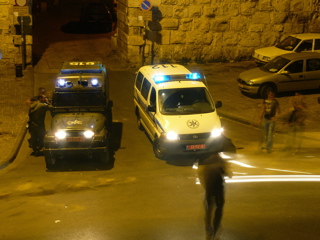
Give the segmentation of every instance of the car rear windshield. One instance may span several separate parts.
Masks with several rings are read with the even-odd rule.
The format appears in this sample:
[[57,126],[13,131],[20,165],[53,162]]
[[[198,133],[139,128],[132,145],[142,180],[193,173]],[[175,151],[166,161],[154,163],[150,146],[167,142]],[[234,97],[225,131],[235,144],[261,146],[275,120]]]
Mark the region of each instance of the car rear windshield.
[[165,115],[185,115],[190,114],[209,113],[215,111],[215,108],[210,96],[206,88],[183,88],[181,89],[167,89],[159,90],[159,100],[160,112]]

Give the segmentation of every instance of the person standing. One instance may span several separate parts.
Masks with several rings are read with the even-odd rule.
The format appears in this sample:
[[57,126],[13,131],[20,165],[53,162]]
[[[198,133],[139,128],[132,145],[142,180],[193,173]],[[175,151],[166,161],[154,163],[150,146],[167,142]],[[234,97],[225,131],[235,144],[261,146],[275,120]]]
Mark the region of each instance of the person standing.
[[273,143],[273,137],[275,125],[277,119],[280,114],[280,108],[279,103],[275,98],[275,94],[273,91],[269,91],[267,95],[267,98],[263,101],[263,105],[259,119],[259,123],[262,124],[264,132],[263,139],[263,144],[264,144],[263,148],[266,148],[268,153],[272,153]]
[[223,209],[225,201],[224,194],[224,176],[232,177],[232,172],[227,161],[222,158],[219,154],[211,154],[200,158],[198,165],[198,175],[200,182],[203,187],[205,191],[204,206],[205,204],[205,226],[207,233],[208,237],[215,237],[220,226],[223,213]]
[[46,102],[47,98],[44,94],[42,94],[38,96],[38,100],[32,102],[29,111],[29,118],[28,127],[30,135],[31,136],[29,140],[29,147],[33,148],[33,153],[31,153],[35,156],[39,156],[40,152],[44,145],[43,140],[44,142],[44,137],[46,133],[45,126],[45,118],[47,110],[49,110],[49,106]]

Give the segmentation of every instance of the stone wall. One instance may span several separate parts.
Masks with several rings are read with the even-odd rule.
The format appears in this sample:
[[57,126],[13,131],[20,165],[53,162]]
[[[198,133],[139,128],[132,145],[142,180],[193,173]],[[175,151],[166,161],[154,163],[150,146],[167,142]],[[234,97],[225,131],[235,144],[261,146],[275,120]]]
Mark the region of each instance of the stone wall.
[[[32,34],[31,30],[32,28],[31,15],[28,15],[28,11],[23,18],[25,27],[24,32],[26,33],[25,38],[25,49],[23,46],[22,48],[23,40],[21,33],[21,12],[17,12],[17,8],[14,8],[15,0],[0,0],[0,48],[2,52],[2,57],[0,60],[0,79],[6,79],[14,77],[16,73],[16,65],[29,64],[32,62]],[[24,56],[24,60],[22,53],[25,52]]]
[[320,32],[319,0],[198,0],[149,0],[152,4],[152,21],[146,21],[143,12],[140,8],[141,1],[131,0],[118,0],[118,19],[117,48],[118,53],[124,61],[132,65],[138,65],[165,62],[195,62],[202,63],[207,62],[230,61],[249,60],[254,49],[266,46],[273,45],[281,39],[293,33],[314,32]]

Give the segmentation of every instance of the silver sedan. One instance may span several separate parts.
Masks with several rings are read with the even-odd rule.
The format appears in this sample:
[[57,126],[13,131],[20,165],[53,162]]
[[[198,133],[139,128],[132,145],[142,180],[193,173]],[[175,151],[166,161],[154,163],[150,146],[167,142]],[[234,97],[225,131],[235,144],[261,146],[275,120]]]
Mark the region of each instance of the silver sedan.
[[275,92],[297,91],[320,88],[320,53],[308,52],[304,52],[302,53],[292,53],[279,56],[275,58],[265,65],[261,67],[245,71],[240,74],[237,80],[240,91],[250,94],[257,95],[261,97],[265,97],[267,93],[271,90]]

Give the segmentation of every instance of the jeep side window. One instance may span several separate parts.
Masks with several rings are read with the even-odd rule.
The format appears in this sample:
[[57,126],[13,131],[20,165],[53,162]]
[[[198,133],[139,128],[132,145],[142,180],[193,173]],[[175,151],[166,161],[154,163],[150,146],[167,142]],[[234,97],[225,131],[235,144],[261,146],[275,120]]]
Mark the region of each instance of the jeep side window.
[[143,75],[141,72],[139,72],[136,78],[136,87],[140,92],[140,90],[144,76]]
[[141,95],[145,98],[143,99],[147,100],[151,85],[149,81],[145,78],[144,79],[141,90]]

